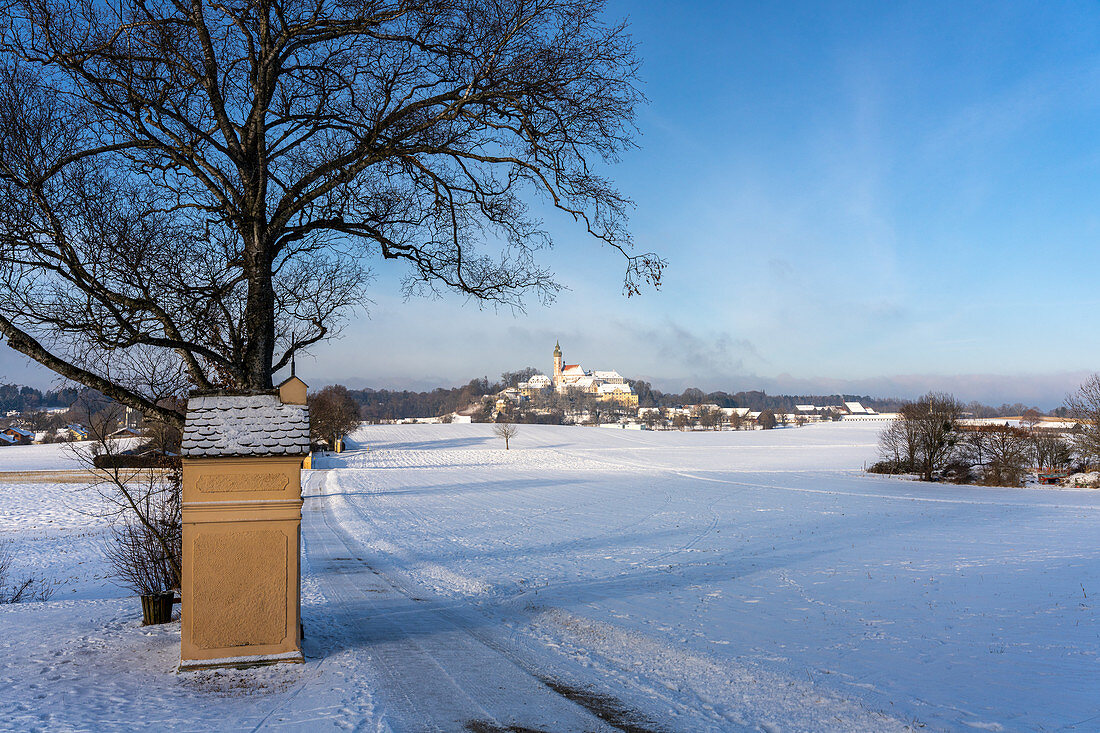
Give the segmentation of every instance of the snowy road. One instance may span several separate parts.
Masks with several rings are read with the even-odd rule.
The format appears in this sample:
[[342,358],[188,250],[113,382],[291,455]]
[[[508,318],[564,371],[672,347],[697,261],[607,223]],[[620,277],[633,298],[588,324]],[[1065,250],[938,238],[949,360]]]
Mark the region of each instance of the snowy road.
[[[412,731],[1068,730],[1100,730],[1100,629],[1094,599],[1100,591],[1100,491],[991,489],[924,484],[862,474],[879,426],[839,424],[755,433],[647,433],[525,425],[507,453],[484,425],[364,427],[355,437],[360,449],[321,462],[305,479],[303,607],[307,663],[259,671],[172,675],[179,625],[144,633],[132,622],[135,610],[88,570],[75,600],[0,609],[0,729],[111,729],[140,724],[163,729],[344,729]],[[61,540],[88,558],[97,527],[42,528],[40,516],[66,518],[29,484],[4,493],[0,531],[22,540],[27,568],[64,564]]]
[[[355,647],[369,655],[371,688],[382,700],[380,723],[397,731],[459,730],[476,726],[497,727],[518,726],[548,730],[607,730],[598,718],[549,688],[511,653],[499,644],[459,605],[421,597],[396,572],[384,573],[366,562],[356,537],[367,535],[373,530],[365,516],[343,516],[341,521],[334,520],[333,504],[340,503],[336,495],[323,493],[307,503],[303,524],[310,572],[316,575],[341,628],[335,635],[344,645]],[[352,690],[346,704],[356,704],[367,687]],[[321,491],[330,490],[328,476],[320,476]]]

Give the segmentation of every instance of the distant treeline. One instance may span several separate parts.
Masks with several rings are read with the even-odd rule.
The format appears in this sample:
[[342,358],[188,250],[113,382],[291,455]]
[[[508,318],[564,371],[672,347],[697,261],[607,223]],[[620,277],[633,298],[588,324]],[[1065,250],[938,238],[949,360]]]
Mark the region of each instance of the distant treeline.
[[28,412],[50,408],[68,407],[74,403],[85,390],[81,388],[66,388],[44,392],[31,387],[12,384],[1,384],[0,389],[0,413],[5,413],[9,411]]
[[637,380],[627,380],[638,396],[640,407],[673,407],[700,404],[714,404],[723,408],[742,407],[755,411],[770,410],[774,412],[793,413],[797,404],[811,404],[817,406],[838,406],[847,401],[856,401],[879,412],[890,412],[896,410],[903,401],[895,398],[884,399],[861,395],[770,395],[762,391],[743,391],[735,393],[720,391],[706,393],[696,388],[689,388],[680,393],[665,393],[653,388],[648,382]]
[[[664,393],[651,387],[650,383],[640,380],[627,380],[638,395],[640,407],[672,407],[696,404],[715,404],[721,407],[746,407],[753,411],[794,412],[795,405],[838,406],[845,402],[857,402],[878,412],[895,412],[907,401],[900,398],[879,398],[866,395],[841,394],[825,395],[770,395],[762,391],[744,391],[730,394],[723,391],[705,393],[695,388],[690,388],[681,393]],[[1034,409],[1042,415],[1043,410],[1020,403],[1004,404],[996,408],[973,400],[964,409],[975,417],[997,417],[1021,415],[1029,409]],[[1060,407],[1049,414],[1062,417],[1066,412],[1066,407]]]
[[348,394],[360,405],[361,416],[365,421],[375,423],[380,421],[416,417],[432,417],[452,413],[480,403],[483,396],[495,393],[504,388],[497,383],[490,383],[487,378],[473,379],[464,386],[452,388],[438,388],[428,392],[421,392],[366,389],[348,390]]
[[[349,394],[360,406],[363,419],[370,422],[416,417],[430,417],[443,415],[478,406],[486,395],[494,395],[506,387],[513,387],[540,371],[532,367],[503,373],[499,381],[490,381],[487,377],[477,378],[459,387],[435,389],[427,392],[365,389],[349,390]],[[745,407],[755,411],[793,412],[795,405],[835,406],[844,401],[856,401],[879,412],[895,412],[904,401],[897,398],[877,398],[866,395],[770,395],[763,391],[744,391],[733,393],[721,391],[706,393],[696,388],[689,388],[680,393],[666,393],[654,388],[647,381],[627,379],[638,396],[640,407],[673,407],[697,404],[715,404],[721,407]],[[99,393],[83,388],[67,388],[43,392],[35,388],[10,384],[0,385],[0,414],[10,411],[29,412],[55,407],[68,407],[82,397],[86,400],[93,396],[103,400]],[[976,417],[997,417],[1023,414],[1030,406],[1021,403],[1003,404],[997,408],[973,401],[964,407]],[[1059,408],[1050,413],[1057,416],[1063,414],[1066,408]]]

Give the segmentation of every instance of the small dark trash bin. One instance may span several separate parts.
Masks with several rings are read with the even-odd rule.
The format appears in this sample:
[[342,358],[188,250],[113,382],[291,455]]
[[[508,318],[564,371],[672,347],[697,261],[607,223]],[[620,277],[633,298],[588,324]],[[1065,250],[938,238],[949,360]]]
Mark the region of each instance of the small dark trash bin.
[[172,591],[158,594],[141,595],[143,618],[143,625],[151,625],[171,622],[174,597]]

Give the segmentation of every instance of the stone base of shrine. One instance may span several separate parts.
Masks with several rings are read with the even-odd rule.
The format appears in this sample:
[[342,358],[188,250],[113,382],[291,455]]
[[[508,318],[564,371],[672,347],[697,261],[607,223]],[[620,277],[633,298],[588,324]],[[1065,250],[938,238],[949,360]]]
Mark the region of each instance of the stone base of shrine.
[[181,625],[181,669],[262,664],[285,661],[301,661],[299,560],[301,507],[300,480],[301,456],[296,457],[183,460],[183,561]]
[[203,660],[195,660],[181,661],[177,671],[181,672],[221,668],[244,668],[264,666],[282,663],[304,663],[304,655],[299,651],[281,654],[265,655],[256,655]]

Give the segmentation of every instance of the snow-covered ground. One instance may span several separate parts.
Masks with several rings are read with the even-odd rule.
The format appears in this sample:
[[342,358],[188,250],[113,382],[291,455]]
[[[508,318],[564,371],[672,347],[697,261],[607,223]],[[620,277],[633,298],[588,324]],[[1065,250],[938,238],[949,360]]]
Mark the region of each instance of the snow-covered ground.
[[[18,543],[17,568],[71,579],[53,602],[0,607],[0,726],[18,729],[249,728],[420,730],[969,730],[1100,730],[1100,626],[1093,601],[1100,592],[1100,492],[1094,490],[996,489],[934,485],[862,474],[882,425],[837,423],[754,433],[660,433],[523,425],[509,452],[485,425],[368,426],[353,436],[354,451],[318,460],[305,482],[303,599],[307,663],[260,670],[174,674],[179,624],[141,630],[137,601],[98,576],[99,521],[63,511],[72,486],[0,482],[0,533]],[[31,448],[22,456],[20,471],[37,467]]]
[[43,445],[13,446],[0,449],[0,472],[17,471],[68,470],[81,468],[74,451],[87,449],[91,442],[77,442],[73,443],[60,443]]

